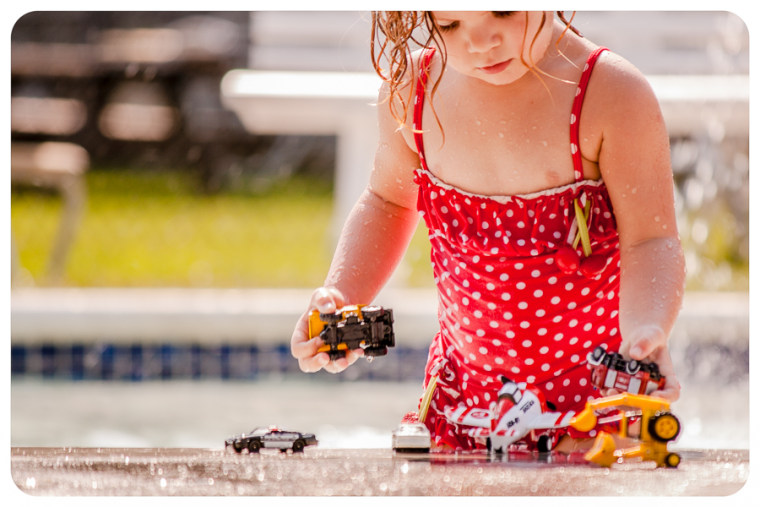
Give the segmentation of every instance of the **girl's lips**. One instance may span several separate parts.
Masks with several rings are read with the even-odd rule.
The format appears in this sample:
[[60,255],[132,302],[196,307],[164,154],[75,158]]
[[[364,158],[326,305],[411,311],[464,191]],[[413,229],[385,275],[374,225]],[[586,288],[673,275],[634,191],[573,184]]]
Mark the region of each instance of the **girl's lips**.
[[484,73],[489,74],[495,74],[501,72],[506,69],[509,64],[511,63],[511,59],[489,66],[482,67],[478,67],[478,70]]

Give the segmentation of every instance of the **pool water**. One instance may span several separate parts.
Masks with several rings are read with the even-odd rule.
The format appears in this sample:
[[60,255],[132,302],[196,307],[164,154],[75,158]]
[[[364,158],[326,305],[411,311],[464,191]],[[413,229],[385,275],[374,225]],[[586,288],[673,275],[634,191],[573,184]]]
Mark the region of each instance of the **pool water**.
[[[45,380],[27,377],[13,378],[11,382],[11,446],[157,447],[186,447],[219,448],[228,436],[271,424],[316,434],[322,448],[390,448],[392,431],[406,412],[415,409],[421,390],[420,382],[350,381],[304,375],[260,377],[254,381],[186,380],[129,382]],[[686,379],[682,380],[682,398],[672,406],[684,429],[674,447],[686,448],[749,449],[749,387],[746,379],[729,384]]]

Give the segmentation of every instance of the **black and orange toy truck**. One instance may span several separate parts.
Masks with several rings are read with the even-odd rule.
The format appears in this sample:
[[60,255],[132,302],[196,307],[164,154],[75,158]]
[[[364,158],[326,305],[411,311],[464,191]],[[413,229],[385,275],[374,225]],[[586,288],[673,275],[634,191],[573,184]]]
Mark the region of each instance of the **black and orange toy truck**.
[[395,346],[395,337],[393,329],[393,311],[379,306],[361,305],[350,305],[339,309],[333,313],[321,313],[315,310],[310,314],[309,323],[309,339],[320,337],[324,343],[317,352],[327,352],[332,361],[345,356],[347,350],[364,349],[364,356],[369,360],[378,356],[387,355],[389,347]]

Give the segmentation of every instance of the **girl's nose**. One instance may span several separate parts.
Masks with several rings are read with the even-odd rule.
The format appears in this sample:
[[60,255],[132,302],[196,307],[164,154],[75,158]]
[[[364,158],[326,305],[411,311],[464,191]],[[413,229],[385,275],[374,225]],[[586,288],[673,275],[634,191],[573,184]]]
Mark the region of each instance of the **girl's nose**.
[[498,46],[501,42],[501,37],[499,33],[495,31],[474,29],[469,33],[468,42],[468,50],[473,53],[486,52]]

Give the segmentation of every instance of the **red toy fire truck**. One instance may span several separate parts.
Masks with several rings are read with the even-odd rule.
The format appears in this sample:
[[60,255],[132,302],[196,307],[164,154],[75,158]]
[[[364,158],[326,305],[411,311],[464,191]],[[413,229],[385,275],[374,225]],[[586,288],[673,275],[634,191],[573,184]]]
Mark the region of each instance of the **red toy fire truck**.
[[608,352],[600,346],[589,353],[587,358],[588,366],[591,371],[591,380],[593,385],[601,389],[615,388],[621,391],[637,394],[647,394],[662,388],[665,383],[665,377],[661,374],[656,363],[643,363],[633,359],[626,361],[621,354],[614,352]]

